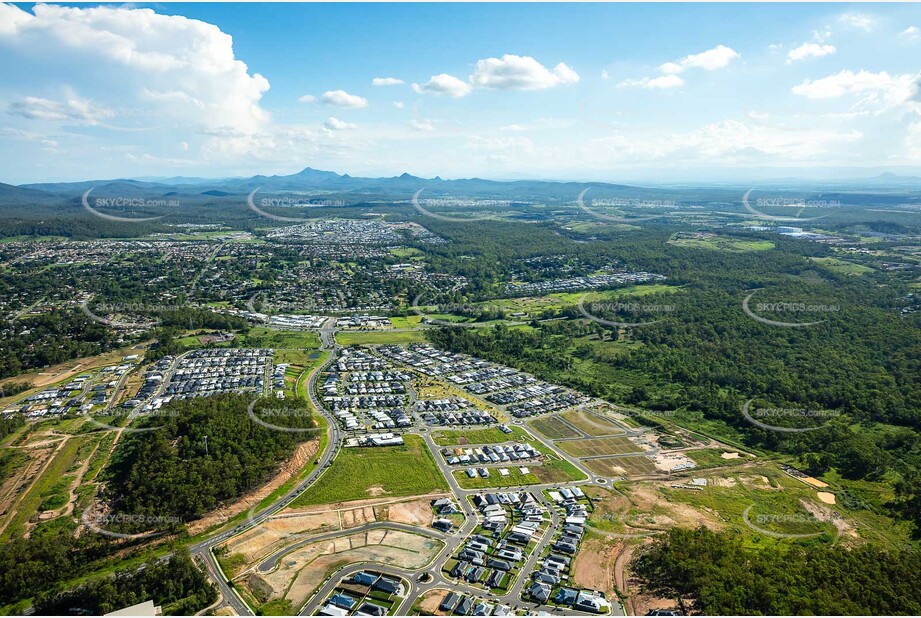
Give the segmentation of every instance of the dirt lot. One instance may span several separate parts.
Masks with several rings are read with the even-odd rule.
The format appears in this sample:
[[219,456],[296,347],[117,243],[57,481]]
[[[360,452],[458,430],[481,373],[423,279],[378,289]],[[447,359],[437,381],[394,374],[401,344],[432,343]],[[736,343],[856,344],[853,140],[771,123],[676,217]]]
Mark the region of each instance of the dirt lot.
[[592,537],[584,541],[581,546],[572,567],[572,582],[580,587],[603,591],[609,596],[613,594],[616,584],[614,575],[616,556],[623,548],[624,540],[615,541],[609,538]]
[[433,589],[421,596],[417,603],[421,615],[430,616],[442,616],[447,614],[438,609],[440,604],[449,591],[445,589]]
[[594,459],[583,460],[582,463],[591,471],[596,474],[603,476],[623,476],[653,474],[656,473],[656,467],[652,460],[644,456],[640,455],[631,457],[609,457]]
[[382,518],[390,521],[414,525],[427,526],[432,522],[433,516],[433,512],[429,499],[422,499],[396,503],[388,506],[383,509]]
[[300,607],[332,572],[349,564],[365,561],[377,562],[411,569],[424,567],[444,545],[439,541],[396,530],[372,530],[365,533],[344,536],[333,540],[305,546],[283,557],[276,569],[266,574],[252,575],[245,584],[250,587],[267,586],[272,589],[269,599],[283,597],[289,599],[294,607]]
[[381,500],[375,499],[308,507],[300,509],[286,509],[263,524],[231,540],[227,545],[230,553],[239,553],[244,555],[249,566],[284,546],[304,539],[308,534],[318,534],[355,527],[377,521],[390,521],[428,527],[433,516],[430,504],[432,500],[448,494],[438,494],[421,498]]

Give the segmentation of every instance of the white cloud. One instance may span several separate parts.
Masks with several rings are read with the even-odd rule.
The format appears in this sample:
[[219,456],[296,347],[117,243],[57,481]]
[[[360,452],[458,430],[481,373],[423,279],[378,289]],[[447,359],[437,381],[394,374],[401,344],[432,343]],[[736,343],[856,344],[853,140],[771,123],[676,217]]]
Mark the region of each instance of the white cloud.
[[606,80],[610,79],[610,75],[606,69],[602,69],[601,74],[601,79]]
[[624,88],[664,89],[669,89],[679,87],[685,84],[683,79],[677,75],[670,74],[652,78],[645,77],[640,79],[628,79],[619,83],[617,87]]
[[694,131],[664,135],[656,139],[621,133],[593,140],[585,145],[596,159],[604,160],[611,164],[627,162],[653,163],[660,160],[697,162],[718,160],[724,163],[759,163],[775,159],[790,160],[810,160],[838,150],[842,145],[859,142],[864,136],[858,131],[840,131],[813,129],[799,131],[760,125],[752,126],[734,119],[706,125]]
[[564,63],[560,63],[550,70],[532,57],[506,54],[499,58],[480,59],[468,81],[476,87],[495,89],[524,90],[541,90],[578,82],[580,78],[577,73]]
[[400,85],[404,83],[401,79],[390,77],[376,77],[372,79],[372,85],[378,87],[385,86],[389,86]]
[[862,103],[884,108],[890,108],[909,102],[918,92],[919,74],[890,75],[886,72],[874,73],[863,70],[856,73],[849,70],[843,70],[836,74],[814,80],[807,79],[801,84],[792,88],[792,93],[811,99],[836,99],[849,95],[860,95]]
[[316,101],[316,97],[312,95],[307,94],[298,98],[298,101],[302,103],[312,103]]
[[910,125],[906,138],[907,153],[910,158],[916,160],[921,160],[921,121],[915,122]]
[[874,29],[876,25],[876,19],[868,15],[852,13],[846,13],[839,16],[839,21],[843,24],[847,26],[868,32]]
[[913,39],[917,39],[921,38],[921,29],[915,26],[910,26],[903,30],[900,34],[901,36]]
[[419,120],[413,119],[409,121],[409,125],[413,130],[418,131],[434,131],[435,128],[433,123],[431,121],[423,119]]
[[429,81],[422,85],[416,83],[412,84],[412,88],[415,92],[420,93],[443,94],[454,98],[458,98],[466,96],[472,91],[471,85],[458,78],[448,74],[443,73],[431,77]]
[[115,112],[108,109],[96,107],[89,102],[71,96],[62,102],[39,97],[28,96],[13,102],[9,105],[8,113],[29,119],[47,121],[69,121],[94,125],[105,119],[113,117]]
[[787,63],[813,58],[817,58],[835,54],[837,50],[835,46],[829,44],[811,43],[807,42],[794,49],[790,50],[787,56]]
[[357,128],[357,125],[350,123],[342,121],[334,117],[329,117],[324,123],[324,127],[330,130],[338,131],[341,130],[349,130]]
[[393,104],[394,108],[399,109],[403,109],[405,104],[401,101],[393,101]]
[[[211,128],[229,126],[247,132],[260,131],[269,120],[269,115],[260,105],[261,96],[269,89],[269,82],[259,74],[250,74],[246,64],[234,57],[232,38],[212,24],[176,15],[157,14],[154,10],[111,6],[71,7],[49,4],[37,4],[28,12],[13,5],[0,5],[0,43],[19,50],[23,56],[33,59],[36,67],[54,66],[56,74],[69,71],[75,90],[100,92],[99,83],[105,81],[111,96],[119,96],[119,106],[136,107],[142,104],[158,118],[195,127]],[[89,83],[92,77],[102,75],[95,83]],[[85,71],[87,66],[93,66],[94,72]]]
[[662,73],[669,74],[678,74],[689,68],[700,68],[706,70],[711,71],[723,68],[729,65],[732,60],[740,57],[740,54],[731,48],[724,45],[718,45],[718,46],[700,53],[686,56],[676,62],[671,62],[663,64],[658,68]]
[[343,90],[336,90],[332,91],[327,91],[322,94],[320,99],[324,104],[348,108],[364,108],[368,106],[368,100],[358,95],[353,95]]
[[519,132],[527,130],[523,126],[516,124],[509,124],[511,125],[506,125],[499,127],[500,132],[501,131]]

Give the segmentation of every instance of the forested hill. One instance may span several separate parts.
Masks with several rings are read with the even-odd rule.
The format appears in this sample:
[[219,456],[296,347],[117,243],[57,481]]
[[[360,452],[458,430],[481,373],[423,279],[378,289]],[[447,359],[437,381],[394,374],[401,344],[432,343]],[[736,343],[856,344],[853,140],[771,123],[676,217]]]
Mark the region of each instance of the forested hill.
[[715,533],[704,528],[693,530],[674,528],[657,540],[634,564],[635,573],[643,579],[648,590],[669,596],[689,597],[696,602],[696,610],[705,615],[921,615],[921,591],[916,582],[921,569],[921,555],[914,551],[884,551],[868,546],[850,550],[837,546],[786,546],[765,547],[755,550],[746,547],[739,538],[726,533]]
[[[171,402],[147,422],[159,429],[128,434],[119,445],[107,470],[107,494],[116,512],[151,521],[184,522],[197,518],[220,505],[260,486],[278,471],[280,463],[290,458],[298,444],[315,436],[315,432],[288,432],[271,429],[256,422],[247,413],[252,396],[222,395]],[[314,426],[308,403],[301,399],[278,401],[262,401],[254,410],[255,416],[269,418],[272,425],[307,428]]]

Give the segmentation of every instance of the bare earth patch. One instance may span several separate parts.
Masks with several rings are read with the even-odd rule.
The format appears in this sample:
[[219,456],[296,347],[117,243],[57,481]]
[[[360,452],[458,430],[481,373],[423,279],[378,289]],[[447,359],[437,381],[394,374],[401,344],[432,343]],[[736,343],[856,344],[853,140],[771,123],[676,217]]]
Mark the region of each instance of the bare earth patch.
[[436,540],[396,530],[374,530],[350,535],[301,547],[281,559],[276,569],[268,573],[255,576],[259,582],[246,581],[247,585],[268,586],[271,590],[270,599],[283,597],[289,599],[294,607],[302,606],[318,587],[335,571],[349,564],[367,561],[397,566],[410,569],[420,568],[432,560],[445,544]]
[[823,503],[832,505],[836,503],[836,498],[834,494],[829,492],[817,492],[817,496]]
[[432,508],[429,500],[416,500],[397,503],[389,506],[386,511],[386,517],[390,521],[414,525],[427,526],[431,523],[433,516]]
[[266,484],[256,490],[245,495],[235,502],[212,512],[204,517],[189,524],[188,529],[190,535],[197,534],[222,523],[249,509],[260,502],[285,483],[301,469],[314,457],[318,449],[319,443],[318,438],[298,445],[292,458],[284,464],[278,474]]
[[613,593],[616,586],[615,577],[615,564],[616,556],[622,551],[624,543],[622,540],[615,541],[605,538],[596,538],[586,539],[581,546],[572,567],[572,581],[580,587],[603,591],[609,596]]

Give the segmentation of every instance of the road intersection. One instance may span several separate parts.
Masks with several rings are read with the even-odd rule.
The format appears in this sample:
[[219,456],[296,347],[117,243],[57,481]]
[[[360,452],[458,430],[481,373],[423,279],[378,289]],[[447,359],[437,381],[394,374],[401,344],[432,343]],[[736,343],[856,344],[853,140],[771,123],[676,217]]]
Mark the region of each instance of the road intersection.
[[[522,600],[522,592],[530,580],[528,576],[537,565],[560,523],[560,511],[544,497],[543,490],[558,488],[561,484],[540,484],[490,491],[530,491],[550,515],[550,523],[531,552],[508,591],[500,595],[446,576],[441,569],[479,525],[479,515],[470,502],[472,496],[485,493],[488,489],[465,489],[459,486],[451,468],[440,454],[441,449],[425,429],[404,431],[420,435],[431,452],[465,518],[463,524],[452,533],[444,534],[428,528],[390,522],[375,522],[322,534],[290,535],[302,539],[276,551],[261,561],[255,570],[263,574],[275,569],[282,558],[304,545],[379,528],[391,528],[439,539],[446,544],[426,568],[412,570],[376,563],[350,564],[335,572],[310,598],[300,610],[299,615],[313,615],[340,582],[359,571],[368,570],[398,577],[408,583],[396,614],[404,615],[428,592],[437,589],[451,590],[509,606],[513,609],[535,611],[559,611],[554,606],[545,606]],[[223,599],[221,606],[230,606],[237,615],[255,615],[220,568],[212,550],[231,538],[261,525],[287,507],[329,467],[337,454],[343,435],[338,423],[317,395],[316,383],[319,375],[336,362],[340,346],[335,342],[336,322],[332,317],[318,330],[322,349],[329,352],[328,358],[310,373],[307,386],[308,397],[313,407],[327,420],[329,440],[314,469],[294,487],[271,504],[256,512],[251,511],[245,522],[196,544],[190,548],[193,555],[200,559],[218,587]],[[611,487],[615,479],[598,478],[585,468],[579,460],[562,451],[551,442],[531,435],[558,458],[568,462],[585,475],[585,480],[565,483],[574,486],[594,483]],[[623,607],[612,599],[612,615],[623,615]],[[567,615],[579,615],[577,611],[567,608]],[[519,419],[513,424],[524,425]]]

